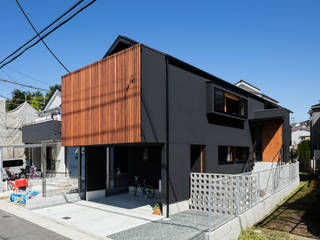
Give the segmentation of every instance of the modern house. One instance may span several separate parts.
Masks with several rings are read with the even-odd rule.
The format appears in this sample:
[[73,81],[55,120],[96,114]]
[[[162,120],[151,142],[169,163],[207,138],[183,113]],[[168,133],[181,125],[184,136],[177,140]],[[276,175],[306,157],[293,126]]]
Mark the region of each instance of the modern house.
[[297,145],[302,141],[306,140],[310,140],[310,128],[306,126],[301,125],[297,125],[293,127],[292,128],[292,132],[291,130],[292,136],[292,146],[293,148],[297,148]]
[[[65,154],[64,147],[61,146],[61,90],[57,87],[52,93],[50,97],[49,97],[41,111],[38,113],[37,117],[32,123],[26,124],[22,127],[22,137],[23,143],[28,144],[38,144],[47,143],[46,152],[46,165],[47,175],[52,177],[61,176],[68,176],[68,173],[65,162]],[[40,170],[41,168],[41,147],[32,148],[32,161],[36,168]]]
[[310,111],[309,111],[311,123],[311,155],[314,159],[313,169],[319,169],[320,167],[320,103],[319,103],[312,106]]
[[119,36],[101,60],[73,72],[62,77],[62,145],[76,150],[72,152],[72,161],[79,161],[80,188],[83,198],[89,199],[95,195],[106,196],[126,191],[134,184],[134,176],[141,176],[150,184],[161,192],[161,200],[165,207],[170,203],[167,214],[172,213],[177,206],[185,206],[189,197],[189,181],[191,172],[238,173],[251,170],[255,162],[288,162],[291,133],[289,122],[290,111],[278,105],[276,101],[258,93],[254,93],[243,87],[234,85],[167,54],[158,51],[128,38]]

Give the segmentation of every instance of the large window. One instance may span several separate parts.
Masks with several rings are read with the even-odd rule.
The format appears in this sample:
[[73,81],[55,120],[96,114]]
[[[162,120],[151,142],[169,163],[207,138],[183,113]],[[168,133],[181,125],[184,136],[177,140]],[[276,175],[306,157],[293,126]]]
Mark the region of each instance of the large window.
[[215,99],[214,103],[215,111],[244,118],[247,118],[247,100],[243,98],[241,98],[235,95],[222,90],[217,88],[215,88]]
[[243,163],[247,161],[249,156],[249,147],[228,146],[220,146],[218,147],[219,155],[219,164],[234,163]]

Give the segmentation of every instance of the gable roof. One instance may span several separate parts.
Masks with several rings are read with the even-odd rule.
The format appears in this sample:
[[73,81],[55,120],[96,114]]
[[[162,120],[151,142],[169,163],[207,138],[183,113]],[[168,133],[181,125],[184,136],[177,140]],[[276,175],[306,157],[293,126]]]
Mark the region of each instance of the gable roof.
[[113,54],[116,52],[123,50],[126,48],[130,47],[136,44],[138,44],[139,43],[125,36],[123,36],[119,35],[113,43],[106,53],[103,58],[104,58]]
[[[277,104],[278,101],[260,93],[256,94],[241,88],[233,84],[215,76],[198,68],[179,59],[155,49],[138,42],[125,36],[119,35],[113,43],[106,53],[103,58],[107,57],[115,53],[123,50],[132,46],[136,44],[140,44],[140,45],[165,56],[168,58],[168,62],[173,65],[207,79],[209,81],[214,83],[218,85],[224,85],[231,90],[235,92],[243,95],[248,96],[262,102],[270,104],[278,108],[284,109],[292,113],[292,111]],[[241,80],[244,82],[246,81]],[[255,88],[257,87],[252,86]]]
[[56,86],[54,90],[46,101],[45,104],[41,110],[43,110],[41,111],[45,110],[49,103],[53,100],[53,96],[55,96],[57,91],[61,93],[61,88],[57,86]]

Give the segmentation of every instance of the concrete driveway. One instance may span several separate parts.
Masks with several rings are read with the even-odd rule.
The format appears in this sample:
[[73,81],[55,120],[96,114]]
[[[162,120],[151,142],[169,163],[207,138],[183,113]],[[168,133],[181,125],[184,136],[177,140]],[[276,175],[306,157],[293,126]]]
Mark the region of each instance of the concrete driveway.
[[163,216],[156,216],[152,214],[152,207],[157,200],[158,199],[147,199],[142,196],[135,196],[132,193],[128,194],[123,194],[112,196],[94,201],[81,201],[74,203],[66,204],[42,209],[32,210],[39,214],[52,219],[61,223],[69,225],[83,231],[96,235],[104,237],[133,228],[154,221],[164,218]]

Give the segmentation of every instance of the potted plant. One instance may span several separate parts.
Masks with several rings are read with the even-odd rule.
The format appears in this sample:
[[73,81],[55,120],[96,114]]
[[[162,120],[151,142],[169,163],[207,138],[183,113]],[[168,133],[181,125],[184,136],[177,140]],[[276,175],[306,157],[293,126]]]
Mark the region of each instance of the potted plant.
[[161,215],[161,203],[156,203],[153,208],[153,214],[156,215]]

